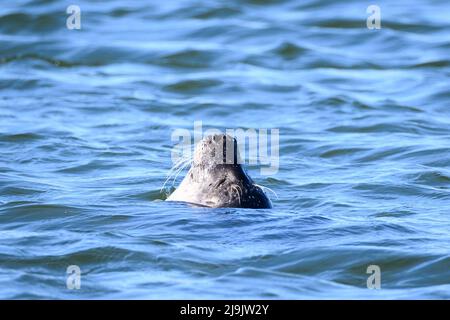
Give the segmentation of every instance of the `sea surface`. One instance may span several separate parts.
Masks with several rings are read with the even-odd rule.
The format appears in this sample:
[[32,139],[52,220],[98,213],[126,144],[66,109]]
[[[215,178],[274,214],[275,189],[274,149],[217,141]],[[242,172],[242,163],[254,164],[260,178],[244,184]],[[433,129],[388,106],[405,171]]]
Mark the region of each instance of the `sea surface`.
[[[340,299],[450,299],[450,2],[445,0],[399,1],[256,0],[98,1],[5,0],[0,2],[0,298],[5,299]],[[271,188],[272,210],[211,209],[164,201],[187,171],[161,189],[172,164],[172,133],[177,129],[193,130],[194,121],[202,121],[204,128],[280,129],[279,172],[262,176],[259,165],[246,166],[256,183]],[[66,8],[73,3],[81,8],[81,29],[68,30]],[[381,8],[381,29],[367,29],[367,9],[373,3]],[[380,289],[367,289],[373,281],[370,265],[380,269]],[[74,287],[73,274],[66,274],[69,266],[80,267],[80,288]]]

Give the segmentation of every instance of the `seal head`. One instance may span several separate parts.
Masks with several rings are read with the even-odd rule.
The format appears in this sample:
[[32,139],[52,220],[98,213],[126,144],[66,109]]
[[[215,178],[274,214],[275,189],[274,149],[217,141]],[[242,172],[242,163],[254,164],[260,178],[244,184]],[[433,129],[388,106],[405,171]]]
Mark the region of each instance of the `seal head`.
[[241,164],[241,160],[238,149],[236,139],[228,135],[222,134],[216,134],[204,138],[196,147],[191,167],[183,180],[175,191],[169,196],[168,201],[180,201],[210,207],[265,208],[272,208],[271,202],[262,189],[253,182]]

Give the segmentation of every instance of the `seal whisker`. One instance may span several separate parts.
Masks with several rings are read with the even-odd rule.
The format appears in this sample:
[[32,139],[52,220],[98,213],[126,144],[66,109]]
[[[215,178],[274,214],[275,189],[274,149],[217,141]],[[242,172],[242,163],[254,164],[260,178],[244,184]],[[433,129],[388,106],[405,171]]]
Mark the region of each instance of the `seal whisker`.
[[190,164],[190,163],[189,159],[183,161],[175,167],[171,171],[169,175],[169,179],[170,179],[176,175],[188,165]]
[[166,178],[160,190],[161,193],[165,187],[167,183],[170,179],[172,176],[174,171],[184,160],[185,159],[181,159],[170,169],[166,175]]
[[242,190],[240,187],[241,186],[236,185],[232,185],[231,188],[234,192],[235,191],[238,197],[239,204],[241,204]]
[[273,190],[271,188],[260,185],[254,183],[254,185],[260,188],[265,192],[266,189],[271,192],[275,195],[278,200],[279,198],[276,192]]
[[[178,162],[174,164],[170,170],[168,172],[166,176],[166,178],[160,190],[161,193],[164,190],[167,183],[174,175],[178,172],[177,176],[187,165],[191,163],[191,159],[189,158],[181,158]],[[172,183],[172,187],[174,183],[176,178],[176,176]]]
[[173,165],[171,169],[170,168],[167,174],[167,176],[169,176],[170,177],[179,167],[185,163],[188,159],[180,159],[178,162]]
[[177,169],[176,175],[174,177],[172,181],[172,185],[174,184],[178,176],[187,166],[191,164],[191,163],[192,162],[188,161],[182,165],[179,169]]

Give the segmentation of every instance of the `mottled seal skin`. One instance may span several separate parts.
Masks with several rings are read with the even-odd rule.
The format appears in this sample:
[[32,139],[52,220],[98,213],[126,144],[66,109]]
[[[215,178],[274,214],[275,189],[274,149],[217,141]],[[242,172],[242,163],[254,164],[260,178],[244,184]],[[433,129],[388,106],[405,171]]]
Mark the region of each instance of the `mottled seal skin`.
[[176,190],[168,197],[167,201],[180,201],[198,205],[217,208],[222,207],[247,208],[272,208],[271,202],[262,189],[256,185],[246,172],[241,163],[236,140],[228,135],[222,134],[216,134],[204,138],[196,147],[192,164],[187,174]]

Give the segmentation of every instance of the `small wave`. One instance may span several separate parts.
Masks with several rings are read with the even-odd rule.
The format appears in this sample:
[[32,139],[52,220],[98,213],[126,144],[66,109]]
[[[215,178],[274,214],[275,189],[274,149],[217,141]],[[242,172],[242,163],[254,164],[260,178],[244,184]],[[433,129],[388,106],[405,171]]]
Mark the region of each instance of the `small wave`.
[[446,187],[450,187],[450,175],[444,174],[443,172],[432,170],[434,171],[429,171],[411,175],[413,179],[412,180],[413,182],[429,186],[439,187],[441,188]]
[[184,50],[171,54],[165,55],[152,62],[159,65],[174,68],[208,68],[213,67],[218,64],[220,56],[220,52],[215,51],[199,50]]
[[18,143],[22,143],[33,142],[35,141],[44,139],[45,137],[39,134],[35,133],[18,133],[16,134],[0,134],[0,142]]
[[197,19],[205,20],[212,19],[222,19],[239,16],[242,12],[239,8],[222,5],[219,7],[211,7],[199,8],[198,10],[194,10],[194,13],[191,13],[190,17]]
[[24,202],[17,202],[13,205],[7,203],[0,208],[1,215],[0,216],[0,222],[17,222],[36,221],[48,219],[52,219],[65,218],[82,213],[82,209],[77,207],[54,204],[43,204]]
[[365,148],[335,148],[337,149],[333,149],[325,151],[319,155],[320,157],[325,158],[343,157],[356,155],[362,152],[365,152],[371,149]]
[[204,92],[222,85],[222,81],[215,79],[200,79],[198,80],[185,80],[181,81],[165,86],[165,90],[176,93],[199,93]]
[[56,171],[54,172],[73,174],[87,173],[99,170],[104,170],[119,167],[123,165],[116,163],[112,163],[105,161],[97,160],[93,160],[83,164],[79,164],[61,169],[54,170]]
[[2,16],[0,16],[0,31],[7,34],[20,34],[24,33],[35,34],[36,32],[49,33],[60,31],[65,25],[65,16],[59,12],[51,12],[36,14],[32,14],[21,12],[13,12]]
[[363,126],[347,125],[340,125],[331,127],[326,130],[328,131],[338,133],[370,133],[374,132],[383,133],[407,133],[418,134],[419,132],[418,128],[413,127],[401,124],[391,123],[377,123],[379,124],[367,125]]
[[296,59],[307,51],[306,49],[300,46],[290,42],[284,42],[276,47],[276,48],[270,50],[269,52],[277,55],[287,60]]

